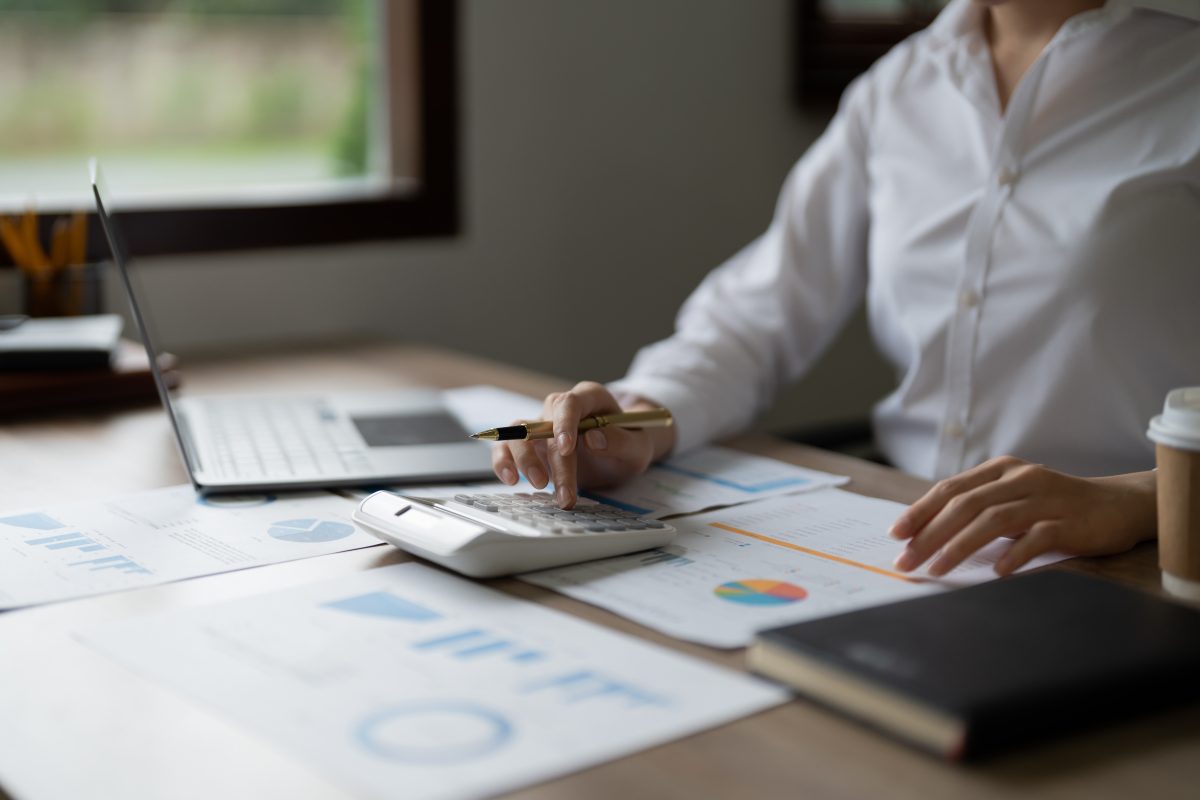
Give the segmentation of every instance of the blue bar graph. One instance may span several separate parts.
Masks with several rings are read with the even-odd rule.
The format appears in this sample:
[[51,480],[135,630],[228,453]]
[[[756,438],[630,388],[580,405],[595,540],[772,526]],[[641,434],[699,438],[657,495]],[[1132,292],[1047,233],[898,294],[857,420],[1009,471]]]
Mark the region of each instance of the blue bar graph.
[[475,640],[486,635],[485,631],[478,629],[472,629],[416,643],[411,647],[418,650],[428,650],[441,648]]
[[440,614],[387,591],[378,591],[324,603],[322,607],[364,616],[416,622],[425,622],[440,619]]
[[461,659],[467,659],[495,652],[510,650],[514,647],[514,643],[503,640],[496,640],[457,651],[454,656]]
[[581,670],[530,683],[522,688],[522,692],[528,694],[545,691],[557,691],[565,703],[574,703],[598,698],[607,697],[625,701],[627,705],[634,707],[655,705],[660,706],[671,705],[665,697],[644,691],[625,682],[608,678],[601,674],[588,670]]
[[83,552],[93,552],[106,549],[104,545],[98,543],[79,532],[60,534],[24,540],[26,544],[32,546],[39,546],[51,550],[78,549]]
[[63,534],[25,540],[28,545],[49,545],[53,543],[63,542],[76,539],[82,538],[82,534],[73,531],[73,533]]
[[60,549],[75,548],[79,548],[95,546],[97,543],[90,539],[81,536],[76,539],[45,545],[47,549],[55,550]]
[[96,571],[116,569],[126,573],[143,574],[153,574],[151,570],[147,569],[131,559],[118,555],[85,560],[71,563],[70,566],[88,566],[90,571]]
[[35,512],[26,514],[11,516],[0,518],[0,524],[35,530],[51,530],[66,527],[63,523],[41,512]]
[[508,659],[519,664],[528,664],[540,661],[545,657],[543,652],[533,649],[523,648],[516,642],[496,636],[483,629],[468,629],[462,631],[418,642],[412,645],[412,649],[422,651],[447,651],[454,659],[465,660],[488,656],[503,655]]

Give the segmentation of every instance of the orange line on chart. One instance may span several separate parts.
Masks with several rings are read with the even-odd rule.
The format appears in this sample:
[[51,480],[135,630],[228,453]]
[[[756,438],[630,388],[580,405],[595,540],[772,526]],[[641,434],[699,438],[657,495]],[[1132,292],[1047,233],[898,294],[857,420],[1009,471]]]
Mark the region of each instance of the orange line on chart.
[[923,579],[915,578],[902,574],[859,562],[835,555],[808,548],[771,537],[737,528],[720,522],[707,523],[713,527],[814,556],[900,580],[911,583],[926,583]]

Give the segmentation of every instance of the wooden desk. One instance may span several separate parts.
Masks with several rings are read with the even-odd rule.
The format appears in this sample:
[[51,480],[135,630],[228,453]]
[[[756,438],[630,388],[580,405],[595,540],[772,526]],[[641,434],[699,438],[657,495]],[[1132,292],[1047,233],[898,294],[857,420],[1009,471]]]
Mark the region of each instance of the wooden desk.
[[[346,793],[316,772],[167,689],[142,681],[70,638],[70,629],[127,615],[207,603],[332,577],[408,559],[397,550],[380,547],[0,615],[0,785],[31,799],[62,797],[63,773],[79,788],[66,797],[122,797],[126,785],[163,798],[344,798]],[[520,792],[519,798],[682,798],[739,796],[825,798],[937,798],[1200,797],[1200,712],[1186,711],[1114,728],[972,768],[946,766],[799,699],[774,710]],[[161,409],[150,408],[102,416],[29,422],[0,429],[0,508],[94,498],[186,481]],[[207,392],[254,388],[450,386],[485,383],[537,395],[562,387],[560,381],[462,355],[420,347],[362,346],[317,350],[290,357],[266,356],[188,365],[187,388]],[[852,477],[851,491],[910,502],[924,490],[925,481],[858,460],[759,436],[734,442],[747,450]],[[743,655],[682,643],[566,597],[512,580],[491,582],[502,590],[704,659],[741,669]],[[1070,561],[1066,566],[1150,588],[1159,582],[1153,547],[1145,546],[1121,557]],[[16,739],[41,743],[61,771],[45,784],[46,771],[5,758]],[[103,765],[117,751],[130,773],[110,776]]]

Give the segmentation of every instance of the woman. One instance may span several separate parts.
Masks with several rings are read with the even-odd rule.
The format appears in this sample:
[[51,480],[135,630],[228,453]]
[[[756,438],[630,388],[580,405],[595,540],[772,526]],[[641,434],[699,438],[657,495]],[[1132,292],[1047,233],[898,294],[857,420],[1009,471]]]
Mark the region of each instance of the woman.
[[[625,481],[667,454],[736,432],[769,403],[777,387],[802,375],[865,296],[874,340],[900,376],[899,386],[873,411],[877,444],[900,469],[942,480],[897,520],[891,534],[906,542],[896,566],[943,575],[998,536],[1015,539],[995,569],[1006,575],[1044,551],[1099,555],[1122,551],[1155,534],[1155,481],[1144,427],[1170,388],[1200,383],[1200,27],[1180,17],[1093,0],[954,0],[928,29],[899,45],[847,90],[835,119],[789,175],[768,232],[706,278],[682,307],[674,336],[640,351],[627,376],[608,388],[589,382],[546,399],[545,414],[556,423],[554,441],[500,445],[492,454],[496,475],[511,485],[521,470],[538,489],[553,479],[561,506],[574,505],[577,486],[601,486]],[[660,405],[673,410],[675,429],[590,431],[577,442],[576,423],[589,414]]]

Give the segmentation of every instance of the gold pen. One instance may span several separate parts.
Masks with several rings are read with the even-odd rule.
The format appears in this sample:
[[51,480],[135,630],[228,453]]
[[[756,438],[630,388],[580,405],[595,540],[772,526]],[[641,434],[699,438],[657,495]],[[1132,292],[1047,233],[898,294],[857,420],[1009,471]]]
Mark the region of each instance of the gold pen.
[[[579,423],[577,432],[582,433],[597,428],[611,426],[626,428],[669,427],[674,423],[670,410],[663,408],[647,410],[623,412],[585,417]],[[542,420],[490,429],[470,435],[472,439],[497,441],[547,439],[553,437],[553,422],[549,420]]]

